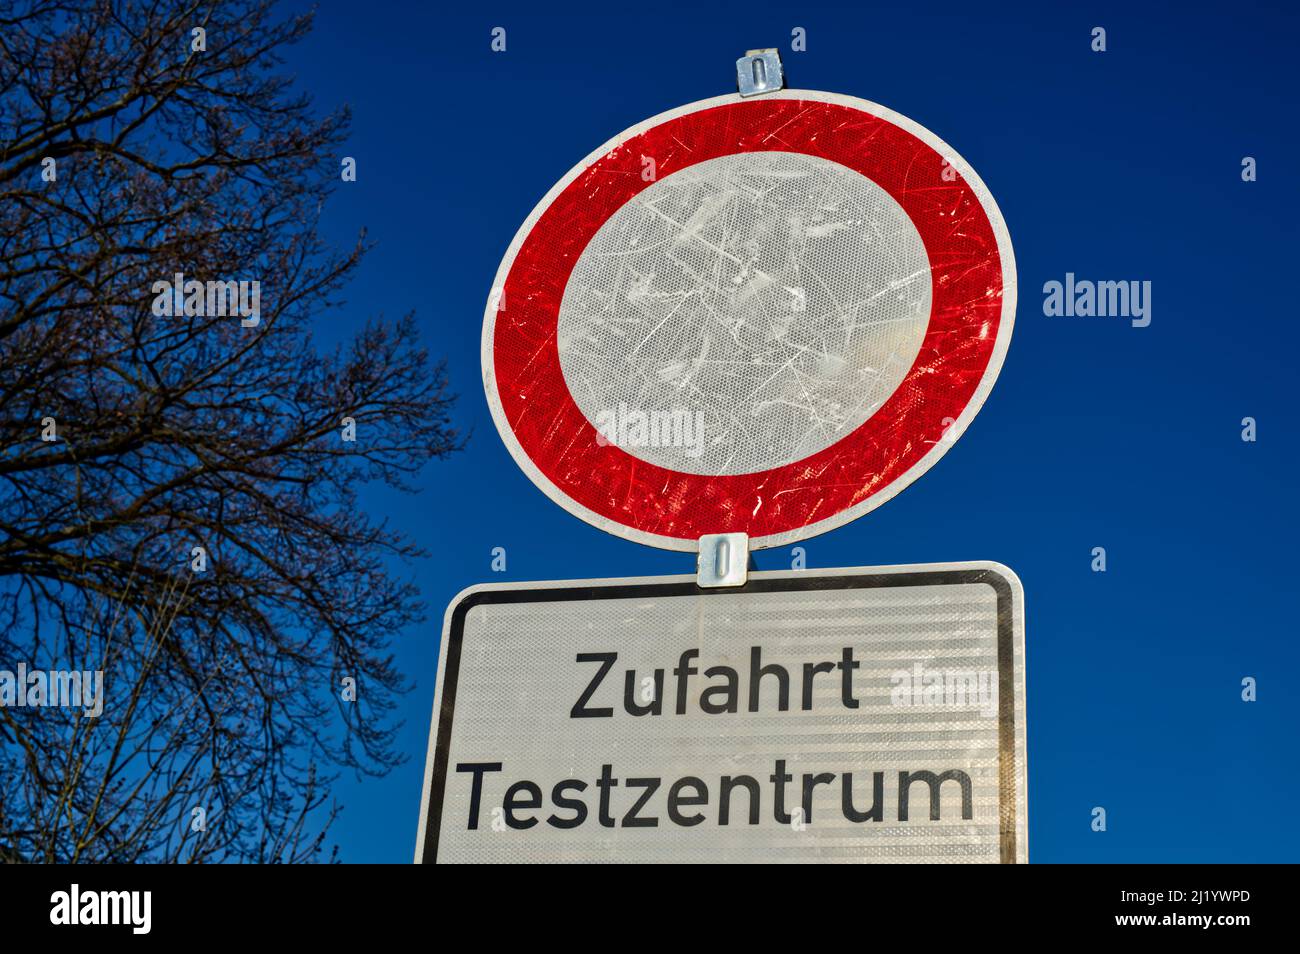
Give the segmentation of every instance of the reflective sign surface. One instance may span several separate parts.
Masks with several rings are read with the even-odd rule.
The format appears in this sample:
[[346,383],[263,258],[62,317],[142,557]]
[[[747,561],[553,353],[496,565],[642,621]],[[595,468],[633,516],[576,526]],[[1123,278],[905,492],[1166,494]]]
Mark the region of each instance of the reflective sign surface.
[[743,589],[700,591],[691,576],[486,586],[465,591],[448,610],[416,859],[448,862],[695,861],[1010,862],[1027,860],[1022,591],[1013,573],[993,563],[752,574]]
[[755,549],[781,545],[838,527],[886,501],[926,471],[961,435],[991,391],[1010,342],[1017,283],[1010,237],[991,193],[958,154],[926,128],[875,103],[823,92],[786,90],[746,99],[721,97],[674,109],[627,130],[588,156],[551,190],[520,228],[501,263],[485,314],[482,353],[485,393],[497,428],[517,464],[554,502],[603,530],[648,545],[691,551],[705,533],[745,532]]

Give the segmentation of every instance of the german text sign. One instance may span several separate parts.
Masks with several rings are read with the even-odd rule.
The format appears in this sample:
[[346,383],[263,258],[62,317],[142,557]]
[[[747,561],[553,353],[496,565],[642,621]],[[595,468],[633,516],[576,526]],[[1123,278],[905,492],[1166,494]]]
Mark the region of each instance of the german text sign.
[[702,591],[691,576],[479,586],[463,592],[447,611],[416,855],[422,862],[697,861],[1014,862],[1027,860],[1023,592],[1014,574],[995,563],[752,573],[745,587]]

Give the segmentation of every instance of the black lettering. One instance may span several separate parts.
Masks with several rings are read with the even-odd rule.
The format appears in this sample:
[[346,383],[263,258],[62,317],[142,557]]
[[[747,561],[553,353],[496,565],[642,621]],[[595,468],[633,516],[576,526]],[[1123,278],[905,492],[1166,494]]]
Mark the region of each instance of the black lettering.
[[819,784],[831,784],[836,776],[832,773],[820,773],[815,775],[803,774],[803,821],[810,824],[812,820],[812,800],[814,788]]
[[854,807],[852,793],[853,777],[851,773],[847,773],[842,776],[842,806],[844,817],[850,821],[859,823],[869,821],[880,822],[883,818],[883,805],[884,773],[878,771],[873,773],[873,785],[872,808],[864,813],[859,811]]
[[[702,812],[687,816],[678,811],[678,806],[689,806],[706,805],[708,801],[707,787],[703,780],[697,777],[688,776],[679,779],[671,785],[668,795],[668,815],[673,822],[681,826],[690,827],[697,825],[706,820]],[[682,790],[688,786],[695,788],[694,795],[683,795]]]
[[836,665],[828,661],[816,663],[805,663],[803,675],[803,695],[802,710],[812,710],[812,692],[815,675],[819,673],[831,673]]
[[755,825],[759,824],[760,808],[760,795],[758,781],[749,775],[742,775],[734,778],[730,776],[721,777],[720,793],[719,826],[725,826],[729,823],[730,811],[730,796],[733,789],[741,786],[749,791],[749,825]]
[[698,650],[688,649],[681,654],[678,667],[674,671],[674,676],[676,680],[676,713],[680,715],[686,712],[686,698],[690,676],[698,672],[697,668],[689,664],[692,659],[697,658],[699,654]]
[[960,770],[950,769],[938,775],[930,771],[909,772],[899,771],[898,821],[907,821],[909,808],[909,787],[915,781],[923,781],[929,786],[930,798],[930,821],[939,821],[941,816],[940,809],[940,786],[944,781],[953,780],[960,784],[962,795],[962,820],[969,820],[973,818],[972,795],[972,783],[968,774]]
[[484,773],[501,771],[504,764],[500,762],[492,763],[457,763],[456,772],[473,772],[473,778],[467,830],[477,830],[481,798],[482,780]]
[[589,662],[602,662],[603,664],[591,682],[572,708],[570,714],[570,718],[600,718],[613,717],[613,708],[586,709],[585,705],[592,697],[603,679],[612,667],[617,659],[617,653],[578,653],[575,660],[580,663]]
[[853,670],[860,668],[860,662],[854,660],[852,647],[845,647],[842,652],[842,660],[836,665],[842,671],[842,701],[845,708],[855,709],[859,707],[859,701],[853,696]]
[[786,669],[777,663],[766,667],[761,665],[761,647],[752,647],[750,663],[749,712],[759,712],[760,686],[762,678],[767,675],[776,675],[779,685],[779,711],[788,710],[789,678]]
[[[506,823],[511,829],[524,830],[531,828],[537,824],[538,820],[534,817],[516,820],[514,813],[516,809],[536,809],[541,807],[542,801],[541,789],[535,783],[528,781],[520,781],[511,785],[506,791],[503,803],[503,811]],[[519,792],[526,792],[529,798],[527,802],[516,800]]]
[[632,716],[657,715],[662,714],[662,703],[664,683],[664,669],[655,669],[654,674],[654,695],[652,700],[644,706],[638,705],[635,701],[635,695],[637,688],[636,673],[633,669],[627,671],[625,681],[624,705],[627,712]]
[[636,786],[645,788],[644,792],[625,815],[622,822],[623,827],[637,828],[658,826],[658,818],[641,818],[638,813],[661,784],[661,778],[629,778],[625,781],[629,788]]
[[563,794],[566,789],[573,788],[580,792],[585,791],[587,787],[587,782],[571,779],[556,783],[552,791],[552,800],[557,808],[575,811],[575,817],[566,819],[553,814],[548,817],[548,824],[561,829],[570,829],[578,827],[586,820],[588,812],[586,805],[581,799],[567,798]]
[[774,819],[781,824],[790,824],[792,818],[785,810],[785,784],[792,780],[792,776],[785,772],[785,760],[776,760],[773,774],[769,779],[774,785]]
[[[731,667],[723,666],[715,666],[706,670],[704,675],[710,679],[716,676],[725,676],[726,686],[713,685],[706,687],[701,695],[700,707],[707,714],[735,713],[738,711],[739,679],[737,672]],[[710,701],[716,693],[724,698],[718,703]]]
[[604,764],[601,771],[601,775],[596,784],[600,792],[598,819],[601,826],[606,827],[614,827],[615,822],[609,812],[610,789],[618,786],[618,780],[612,777],[612,764]]

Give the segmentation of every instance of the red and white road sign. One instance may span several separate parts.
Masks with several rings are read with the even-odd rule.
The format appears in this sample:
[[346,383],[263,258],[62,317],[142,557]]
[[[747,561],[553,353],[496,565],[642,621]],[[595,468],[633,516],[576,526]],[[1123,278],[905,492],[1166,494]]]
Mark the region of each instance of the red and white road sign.
[[497,427],[516,462],[552,500],[593,525],[640,543],[691,551],[704,533],[746,532],[754,548],[782,545],[838,527],[890,499],[934,464],[978,412],[994,383],[1009,344],[1017,298],[1014,259],[1006,226],[987,188],[960,156],[920,125],[874,103],[822,92],[785,90],[745,99],[733,94],[681,107],[634,126],[595,151],[556,184],[525,221],[502,261],[486,313],[482,342],[485,390]]

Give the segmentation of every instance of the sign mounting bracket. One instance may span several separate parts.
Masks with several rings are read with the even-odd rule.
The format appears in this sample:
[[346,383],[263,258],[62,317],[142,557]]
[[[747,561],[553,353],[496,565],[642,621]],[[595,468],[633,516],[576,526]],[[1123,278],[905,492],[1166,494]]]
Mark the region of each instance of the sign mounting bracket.
[[749,537],[745,532],[708,534],[700,536],[697,560],[697,585],[702,588],[741,587],[746,584],[752,561],[749,548]]
[[784,85],[783,69],[778,50],[774,49],[748,50],[736,63],[739,96],[746,97],[782,89]]

